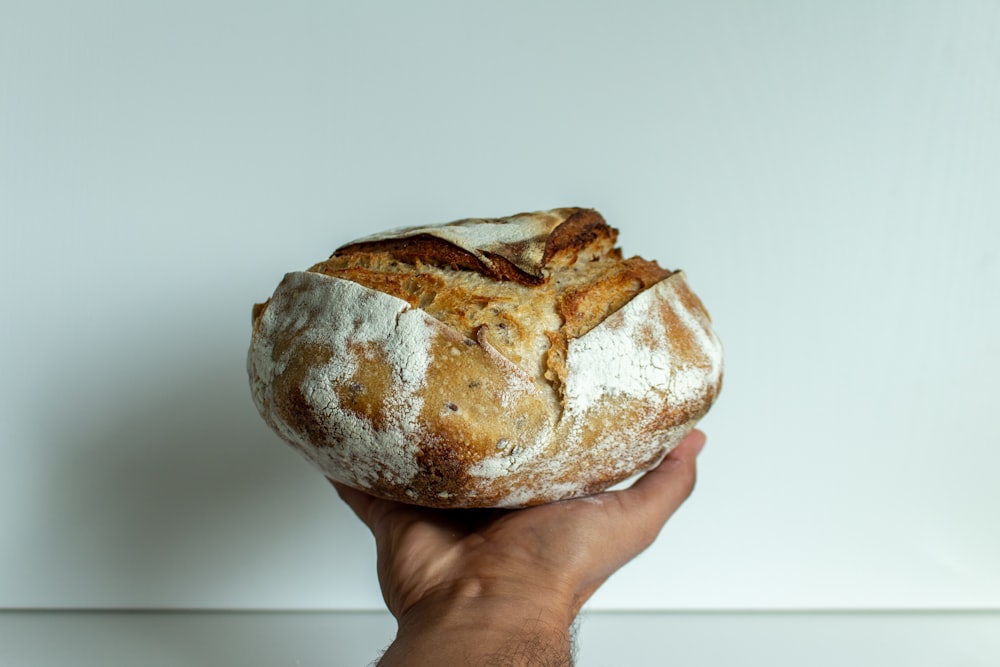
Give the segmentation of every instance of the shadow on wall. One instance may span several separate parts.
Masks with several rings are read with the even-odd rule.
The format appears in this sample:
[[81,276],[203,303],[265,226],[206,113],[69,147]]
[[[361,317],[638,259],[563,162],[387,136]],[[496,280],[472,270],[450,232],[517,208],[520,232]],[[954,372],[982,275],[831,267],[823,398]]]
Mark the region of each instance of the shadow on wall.
[[[22,541],[33,577],[44,573],[45,591],[32,592],[26,606],[159,608],[297,606],[305,578],[301,569],[279,566],[307,559],[367,560],[367,570],[350,576],[375,578],[367,534],[320,474],[275,436],[259,417],[251,401],[242,358],[234,358],[231,346],[224,355],[203,354],[204,363],[191,362],[152,374],[135,369],[114,369],[123,376],[114,382],[116,394],[94,404],[112,401],[115,410],[47,424],[49,450],[45,465],[46,482],[32,511],[31,539]],[[311,581],[326,592],[316,594],[321,606],[338,607],[336,580],[321,573]]]

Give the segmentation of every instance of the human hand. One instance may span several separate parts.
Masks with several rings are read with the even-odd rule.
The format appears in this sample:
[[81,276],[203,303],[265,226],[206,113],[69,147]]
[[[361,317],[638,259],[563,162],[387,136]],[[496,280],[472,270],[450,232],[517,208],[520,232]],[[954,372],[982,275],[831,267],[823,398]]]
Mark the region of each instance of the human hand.
[[[405,664],[416,665],[426,656],[428,663],[448,664],[441,653],[445,646],[463,651],[461,659],[468,660],[512,638],[529,639],[540,649],[554,648],[568,656],[568,630],[581,607],[608,577],[651,544],[667,520],[692,492],[695,480],[695,459],[706,441],[703,433],[694,430],[656,467],[627,489],[517,510],[436,510],[379,499],[335,482],[338,493],[371,530],[377,543],[378,574],[385,602],[399,623],[399,635],[382,660],[405,659]],[[435,637],[433,655],[425,652],[430,638]]]

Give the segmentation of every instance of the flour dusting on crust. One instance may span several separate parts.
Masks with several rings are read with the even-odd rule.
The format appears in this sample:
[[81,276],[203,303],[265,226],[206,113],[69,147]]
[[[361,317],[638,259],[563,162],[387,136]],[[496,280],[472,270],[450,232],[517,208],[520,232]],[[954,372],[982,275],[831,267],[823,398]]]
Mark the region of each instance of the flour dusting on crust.
[[[394,483],[406,484],[419,470],[415,459],[419,449],[414,436],[422,403],[420,390],[424,385],[429,360],[428,345],[433,329],[426,314],[410,308],[406,302],[347,281],[332,279],[315,273],[297,272],[288,274],[275,293],[255,332],[256,345],[252,347],[248,360],[255,402],[282,437],[338,480],[367,486],[376,483],[380,477]],[[394,391],[385,394],[389,418],[377,429],[371,421],[342,406],[337,389],[353,376],[367,349],[385,351],[395,376]],[[326,362],[311,366],[299,384],[305,404],[315,409],[326,428],[325,438],[316,443],[316,432],[306,432],[292,424],[275,407],[275,397],[267,393],[277,377],[287,369],[293,357],[312,346],[328,352]],[[276,344],[285,347],[282,353],[275,353]]]
[[[668,402],[678,405],[697,397],[704,388],[717,382],[722,371],[722,347],[706,322],[682,303],[677,291],[684,278],[683,272],[677,272],[639,295],[584,336],[570,341],[567,360],[569,370],[566,383],[566,411],[582,415],[602,401],[622,396],[628,399],[640,399],[652,392],[666,393]],[[679,354],[670,343],[692,338],[702,363],[694,364],[687,354]],[[681,326],[674,326],[660,313],[665,304]]]

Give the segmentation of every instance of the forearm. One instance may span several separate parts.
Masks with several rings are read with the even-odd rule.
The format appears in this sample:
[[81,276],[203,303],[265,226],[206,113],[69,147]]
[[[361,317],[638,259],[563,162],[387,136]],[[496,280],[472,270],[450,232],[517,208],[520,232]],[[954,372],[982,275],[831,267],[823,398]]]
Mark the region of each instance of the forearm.
[[449,667],[456,666],[569,667],[572,663],[572,643],[570,629],[573,618],[561,610],[554,612],[541,606],[529,597],[514,597],[501,600],[461,599],[426,604],[413,610],[400,620],[396,638],[379,661],[380,667]]

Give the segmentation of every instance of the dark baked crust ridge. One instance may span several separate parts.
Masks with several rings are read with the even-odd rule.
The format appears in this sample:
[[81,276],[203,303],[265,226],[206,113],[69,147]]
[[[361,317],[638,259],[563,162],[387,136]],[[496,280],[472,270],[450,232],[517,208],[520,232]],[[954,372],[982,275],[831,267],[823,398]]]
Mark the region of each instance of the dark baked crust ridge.
[[[443,268],[472,270],[495,280],[507,280],[530,286],[542,284],[545,280],[545,269],[555,261],[572,262],[579,253],[591,247],[598,256],[618,252],[614,247],[618,232],[607,224],[603,217],[593,209],[563,208],[541,213],[522,213],[504,218],[490,219],[466,219],[439,226],[431,232],[425,227],[405,228],[348,244],[337,249],[330,257],[373,253],[387,253],[400,262],[411,264],[425,263]],[[530,222],[530,234],[503,242],[465,247],[443,236],[459,230],[449,228],[508,224],[513,221]]]
[[351,255],[361,253],[387,253],[398,261],[409,264],[423,263],[445,268],[471,270],[496,280],[508,280],[527,285],[541,284],[545,279],[541,276],[536,276],[522,270],[509,260],[495,253],[485,252],[491,263],[487,264],[470,252],[452,243],[428,234],[419,234],[414,236],[398,239],[351,244],[338,249],[331,257]]
[[564,222],[552,230],[546,242],[542,262],[542,266],[548,266],[559,255],[569,256],[577,254],[590,246],[600,245],[611,249],[605,252],[617,253],[620,258],[620,251],[614,247],[618,234],[618,230],[609,226],[601,215],[594,209],[569,208],[558,210],[569,212]]

